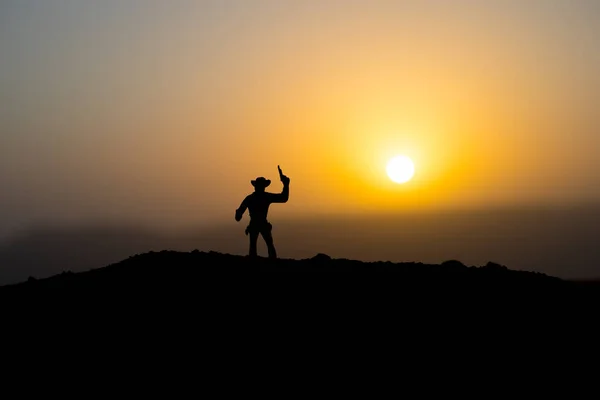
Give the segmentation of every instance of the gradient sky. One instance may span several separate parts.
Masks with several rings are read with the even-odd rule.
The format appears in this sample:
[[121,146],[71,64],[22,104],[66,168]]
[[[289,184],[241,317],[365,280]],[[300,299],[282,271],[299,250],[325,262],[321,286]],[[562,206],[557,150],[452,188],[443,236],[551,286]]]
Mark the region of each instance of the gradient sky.
[[[272,191],[278,191],[277,164],[291,177],[291,201],[276,212],[283,216],[484,207],[528,204],[561,205],[600,200],[600,1],[581,1],[375,1],[304,1],[2,0],[0,9],[0,218],[3,232],[40,221],[133,220],[177,224],[230,220],[243,197],[253,189],[248,181],[262,175],[273,180]],[[410,183],[397,186],[385,176],[385,163],[394,154],[406,154],[416,162],[416,175]]]

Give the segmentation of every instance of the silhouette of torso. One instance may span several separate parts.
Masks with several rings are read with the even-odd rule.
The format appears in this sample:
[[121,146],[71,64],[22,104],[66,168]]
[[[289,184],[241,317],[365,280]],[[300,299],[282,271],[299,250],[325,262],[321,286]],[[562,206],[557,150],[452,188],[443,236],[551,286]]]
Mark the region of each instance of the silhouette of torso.
[[267,216],[270,204],[275,203],[285,203],[288,199],[288,193],[286,187],[283,192],[278,194],[277,193],[261,192],[257,191],[247,196],[242,203],[242,207],[247,207],[249,211],[251,222],[258,223],[267,221]]

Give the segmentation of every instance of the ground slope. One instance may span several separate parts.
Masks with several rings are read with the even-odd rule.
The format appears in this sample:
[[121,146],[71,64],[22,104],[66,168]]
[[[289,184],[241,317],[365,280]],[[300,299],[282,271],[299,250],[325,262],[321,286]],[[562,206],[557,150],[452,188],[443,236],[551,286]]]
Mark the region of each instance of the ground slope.
[[[478,291],[483,294],[497,293],[505,296],[511,293],[561,293],[573,290],[583,290],[584,286],[540,273],[513,270],[491,262],[484,266],[466,266],[458,261],[449,261],[439,264],[376,262],[367,262],[345,259],[333,259],[323,253],[309,259],[282,259],[272,260],[260,257],[253,259],[248,257],[214,252],[182,252],[166,251],[137,254],[117,263],[83,272],[71,273],[66,265],[63,273],[44,279],[30,278],[24,282],[0,287],[0,294],[5,296],[22,294],[59,293],[78,291],[88,293],[114,291],[129,293],[152,290],[164,292],[201,287],[209,282],[216,285],[238,284],[244,287],[238,289],[252,291],[252,285],[262,286],[267,282],[286,282],[290,284],[331,285],[331,291],[347,289],[339,283],[355,285],[358,291],[381,290],[396,291],[418,289],[423,290],[445,290]],[[209,285],[201,290],[212,290]],[[589,285],[586,290],[592,291]]]

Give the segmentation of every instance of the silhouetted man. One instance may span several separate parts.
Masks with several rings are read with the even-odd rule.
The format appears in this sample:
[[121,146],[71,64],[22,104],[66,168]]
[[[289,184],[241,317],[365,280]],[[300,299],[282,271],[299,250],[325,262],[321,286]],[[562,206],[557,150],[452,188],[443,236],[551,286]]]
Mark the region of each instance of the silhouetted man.
[[240,221],[247,208],[249,210],[250,218],[250,222],[245,231],[246,235],[249,235],[250,244],[249,247],[249,255],[253,257],[257,255],[257,243],[258,235],[261,234],[267,245],[269,258],[277,258],[272,236],[272,225],[266,220],[270,203],[284,203],[288,201],[289,195],[289,187],[290,179],[283,174],[281,169],[278,165],[280,179],[283,184],[283,189],[281,193],[273,193],[265,192],[265,188],[270,185],[271,181],[263,177],[259,177],[251,182],[255,189],[255,191],[246,197],[236,211],[235,216],[236,221]]

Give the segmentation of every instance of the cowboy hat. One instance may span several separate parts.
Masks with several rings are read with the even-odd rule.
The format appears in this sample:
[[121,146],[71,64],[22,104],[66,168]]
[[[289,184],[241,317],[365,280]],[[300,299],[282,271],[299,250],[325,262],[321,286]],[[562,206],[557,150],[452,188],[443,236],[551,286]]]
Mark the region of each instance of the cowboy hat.
[[255,187],[260,187],[265,188],[269,186],[271,182],[271,180],[266,179],[263,177],[259,177],[255,180],[251,180],[251,184]]

